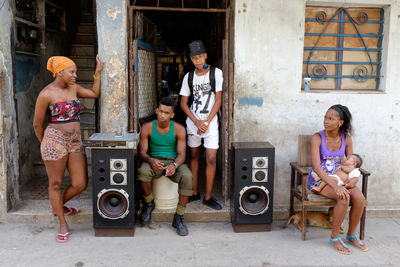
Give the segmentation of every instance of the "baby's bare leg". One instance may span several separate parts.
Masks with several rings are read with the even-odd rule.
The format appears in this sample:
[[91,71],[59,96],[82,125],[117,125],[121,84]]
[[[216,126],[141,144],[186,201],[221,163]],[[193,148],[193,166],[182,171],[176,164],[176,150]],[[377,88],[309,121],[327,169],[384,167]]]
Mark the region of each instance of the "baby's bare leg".
[[313,186],[311,187],[313,192],[317,193],[321,192],[321,190],[327,185],[323,180],[319,185]]

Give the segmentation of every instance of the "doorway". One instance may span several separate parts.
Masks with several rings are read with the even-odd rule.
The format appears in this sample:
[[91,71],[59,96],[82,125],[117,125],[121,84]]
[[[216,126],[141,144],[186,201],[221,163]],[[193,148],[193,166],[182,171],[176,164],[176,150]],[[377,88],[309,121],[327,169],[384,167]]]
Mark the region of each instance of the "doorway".
[[[78,70],[77,83],[86,88],[91,88],[93,81],[92,75],[95,68],[95,58],[97,47],[97,37],[95,23],[95,0],[28,0],[26,1],[16,1],[12,7],[14,15],[13,61],[15,65],[14,75],[18,130],[19,156],[18,198],[22,201],[48,199],[48,177],[40,153],[40,145],[32,128],[34,110],[37,97],[40,91],[54,79],[46,67],[47,60],[52,56],[66,56],[70,58],[76,63]],[[95,101],[91,99],[81,99],[82,106],[81,121],[82,139],[86,140],[89,135],[96,131],[96,118],[97,110]],[[70,179],[64,179],[64,188]],[[85,197],[89,198],[91,192],[86,192]],[[66,171],[65,176],[69,176]]]
[[[232,122],[229,115],[232,109],[232,104],[229,97],[232,93],[230,80],[229,61],[229,27],[230,11],[228,1],[213,1],[213,6],[210,6],[210,1],[191,1],[187,3],[183,1],[143,1],[138,0],[133,2],[129,8],[129,71],[130,103],[130,130],[137,132],[141,123],[152,116],[142,117],[138,108],[143,109],[148,104],[154,107],[160,97],[168,95],[178,101],[182,81],[185,74],[194,68],[187,53],[187,45],[194,40],[202,40],[205,46],[208,55],[207,62],[221,69],[224,75],[222,108],[219,115],[220,127],[220,143],[217,161],[217,173],[213,190],[213,194],[218,195],[227,203],[230,197],[229,160],[229,132]],[[154,53],[154,69],[154,87],[145,87],[140,85],[144,78],[140,74],[144,63],[140,55],[141,48],[147,51],[142,53]],[[199,172],[199,191],[204,194],[205,173]],[[177,108],[175,120],[183,124],[186,116]],[[200,171],[205,169],[204,150],[200,162]],[[143,101],[143,94],[147,96],[148,101]],[[153,64],[150,60],[146,65],[150,66]]]

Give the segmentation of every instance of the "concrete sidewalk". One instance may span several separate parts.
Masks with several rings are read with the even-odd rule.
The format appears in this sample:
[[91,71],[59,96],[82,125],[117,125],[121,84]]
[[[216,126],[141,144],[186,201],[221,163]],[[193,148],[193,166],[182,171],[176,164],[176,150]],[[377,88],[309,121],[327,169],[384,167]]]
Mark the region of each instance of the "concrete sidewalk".
[[328,242],[330,231],[309,226],[306,241],[301,241],[301,234],[293,224],[286,229],[282,229],[283,221],[274,221],[271,232],[245,233],[234,233],[230,223],[187,223],[190,233],[188,237],[179,237],[169,223],[153,223],[154,229],[137,227],[134,237],[95,237],[93,228],[91,224],[70,224],[71,237],[69,242],[61,244],[55,241],[57,225],[24,224],[10,224],[0,225],[0,266],[184,266],[356,266],[383,266],[387,265],[400,266],[400,218],[376,219],[367,219],[366,230],[366,242],[371,250],[367,252],[361,252],[354,248],[351,255],[343,255],[336,252]]

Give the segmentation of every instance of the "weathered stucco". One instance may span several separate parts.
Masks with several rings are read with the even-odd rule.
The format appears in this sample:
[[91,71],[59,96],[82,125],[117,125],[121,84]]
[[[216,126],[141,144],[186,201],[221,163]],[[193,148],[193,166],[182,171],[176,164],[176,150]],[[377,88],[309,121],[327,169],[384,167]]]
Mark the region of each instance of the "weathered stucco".
[[129,1],[125,0],[96,0],[97,20],[98,44],[98,50],[101,60],[106,61],[101,80],[100,115],[100,132],[108,132],[127,131],[128,119],[128,67],[127,22],[127,6]]
[[[289,2],[285,0],[268,1],[260,0],[235,0],[234,70],[234,141],[269,141],[276,147],[276,164],[274,198],[275,209],[288,208],[289,196],[289,163],[297,159],[297,135],[302,134],[311,134],[323,129],[323,117],[326,111],[331,105],[339,103],[348,106],[353,116],[354,133],[353,137],[354,151],[364,157],[364,167],[371,172],[368,189],[368,209],[400,210],[400,181],[397,177],[397,168],[400,164],[400,151],[397,147],[397,142],[400,131],[400,85],[399,74],[400,51],[397,46],[400,42],[400,0],[386,0],[378,1],[366,0],[342,1],[338,0],[318,1],[293,0]],[[319,4],[343,6],[376,6],[385,8],[384,43],[382,92],[326,92],[322,93],[301,91],[305,11],[305,4]]]
[[17,137],[15,104],[13,96],[13,87],[12,64],[11,54],[10,31],[11,27],[10,22],[12,18],[9,9],[9,2],[5,1],[4,5],[0,10],[0,93],[0,222],[4,222],[7,210],[14,205],[18,199],[18,156],[18,144]]

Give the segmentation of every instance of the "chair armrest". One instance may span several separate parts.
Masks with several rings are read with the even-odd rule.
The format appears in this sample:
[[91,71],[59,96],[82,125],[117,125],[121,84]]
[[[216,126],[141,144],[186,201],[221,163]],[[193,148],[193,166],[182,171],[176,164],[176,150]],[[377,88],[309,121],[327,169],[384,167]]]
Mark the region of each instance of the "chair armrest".
[[296,163],[298,162],[291,162],[290,165],[294,168],[295,168],[298,173],[303,176],[304,175],[308,175],[309,173],[310,172],[301,166]]
[[363,176],[370,176],[370,173],[364,169],[363,168],[359,168],[360,171]]
[[[292,169],[291,180],[291,184],[292,190],[293,190],[297,191],[296,186],[301,184],[302,189],[301,192],[301,200],[306,202],[307,198],[307,188],[309,172],[307,169],[301,166],[296,162],[291,162],[290,165]],[[295,172],[297,172],[297,183],[294,182]]]
[[371,174],[367,171],[361,168],[360,167],[360,171],[362,175],[362,188],[361,190],[365,198],[366,200],[367,198],[367,192],[368,182],[368,178],[370,175]]

